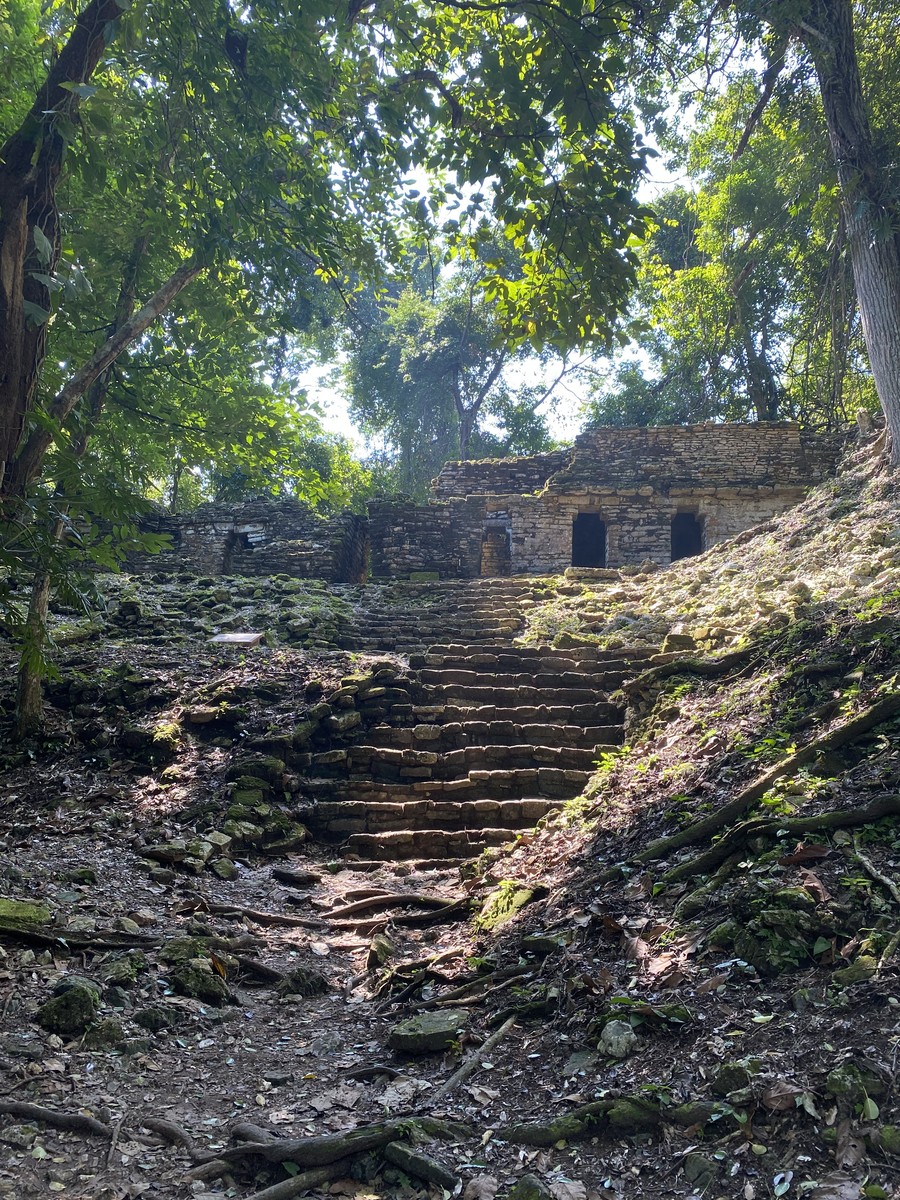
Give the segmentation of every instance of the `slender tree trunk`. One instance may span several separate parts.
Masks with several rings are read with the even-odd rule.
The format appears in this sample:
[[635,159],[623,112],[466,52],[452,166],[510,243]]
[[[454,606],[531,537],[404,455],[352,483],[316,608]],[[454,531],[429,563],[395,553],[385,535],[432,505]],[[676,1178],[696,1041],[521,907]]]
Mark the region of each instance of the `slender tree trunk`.
[[[47,626],[51,588],[51,572],[48,565],[49,553],[36,571],[33,580],[17,677],[17,694],[15,728],[16,736],[20,738],[32,736],[40,732],[43,724],[43,701],[42,686],[44,674],[44,658],[47,642]],[[65,524],[62,517],[56,517],[50,534],[51,550],[62,540]]]
[[873,377],[889,430],[892,464],[900,465],[900,243],[895,232],[897,213],[888,190],[887,171],[877,160],[863,94],[855,50],[852,11],[849,0],[816,0],[809,8],[809,20],[802,25],[799,33],[814,62],[820,86],[831,145],[837,168],[857,299]]
[[[68,508],[65,492],[59,487],[56,494],[57,514],[50,531],[49,540],[34,575],[18,671],[15,733],[20,738],[36,735],[43,726],[43,697],[42,688],[48,639],[47,629],[52,581],[51,560],[64,535]],[[148,246],[147,235],[139,235],[135,240],[125,268],[113,320],[110,325],[108,341],[129,322],[134,310],[138,272]],[[111,378],[111,363],[91,382],[87,395],[87,413],[81,430],[73,439],[69,452],[78,461],[84,456],[93,430],[103,410]]]

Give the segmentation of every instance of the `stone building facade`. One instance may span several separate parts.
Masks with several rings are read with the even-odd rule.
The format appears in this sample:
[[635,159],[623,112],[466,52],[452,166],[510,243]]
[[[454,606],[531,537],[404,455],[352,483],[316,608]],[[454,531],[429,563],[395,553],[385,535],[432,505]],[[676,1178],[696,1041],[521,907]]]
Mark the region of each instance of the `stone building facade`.
[[209,505],[181,517],[160,515],[153,529],[170,534],[173,548],[143,565],[151,569],[186,569],[204,574],[288,575],[356,584],[370,577],[404,577],[426,571],[442,578],[470,578],[482,575],[559,573],[568,567],[616,567],[649,561],[661,565],[708,548],[791,507],[834,471],[845,436],[806,433],[793,423],[767,423],[600,429],[583,434],[567,449],[521,458],[446,463],[426,505],[399,496],[370,502],[367,517],[345,514],[325,521],[299,502],[260,499],[231,508]]
[[470,577],[480,574],[557,573],[570,566],[615,567],[647,561],[663,564],[703,550],[791,507],[812,487],[834,471],[844,436],[805,433],[795,423],[766,423],[599,429],[583,434],[566,450],[524,458],[447,463],[434,483],[430,504],[389,507],[379,501],[370,506],[371,569],[378,576],[432,570],[444,577]]

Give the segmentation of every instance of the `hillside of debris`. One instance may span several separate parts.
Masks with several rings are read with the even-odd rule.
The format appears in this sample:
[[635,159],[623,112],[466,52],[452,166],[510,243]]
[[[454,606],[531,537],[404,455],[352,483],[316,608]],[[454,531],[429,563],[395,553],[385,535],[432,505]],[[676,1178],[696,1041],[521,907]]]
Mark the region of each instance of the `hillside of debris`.
[[[871,446],[851,454],[838,478],[768,525],[664,570],[580,571],[488,589],[399,584],[337,589],[303,580],[124,576],[103,582],[104,606],[90,621],[65,608],[55,612],[58,675],[48,687],[48,732],[38,744],[4,746],[0,763],[0,1072],[0,1196],[133,1197],[452,1196],[475,1200],[803,1196],[821,1200],[893,1197],[900,1184],[900,752],[900,482]],[[398,794],[445,796],[480,813],[526,812],[508,788],[544,786],[540,821],[454,860],[447,835],[445,858],[377,853],[395,835],[385,820],[365,856],[314,833],[316,809],[344,788],[346,826]],[[473,769],[463,782],[438,777],[459,741],[472,697],[487,684],[518,696],[518,718],[491,707],[490,740],[546,739],[554,668],[576,699],[589,686],[624,732],[606,737],[585,787],[572,767]],[[210,642],[212,635],[247,629],[266,635],[252,648]],[[5,644],[0,702],[9,721],[14,647]],[[398,822],[423,806],[398,805]],[[437,655],[421,639],[450,643]]]

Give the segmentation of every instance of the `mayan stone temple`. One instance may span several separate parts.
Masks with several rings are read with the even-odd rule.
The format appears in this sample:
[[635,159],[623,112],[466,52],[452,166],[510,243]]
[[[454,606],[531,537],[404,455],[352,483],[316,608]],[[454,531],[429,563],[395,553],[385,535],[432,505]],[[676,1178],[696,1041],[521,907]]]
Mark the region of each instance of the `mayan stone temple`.
[[353,584],[369,578],[408,578],[426,574],[441,579],[560,573],[569,567],[612,568],[648,562],[661,565],[698,553],[787,509],[834,471],[842,440],[839,435],[808,433],[792,422],[600,429],[580,435],[571,447],[548,453],[512,459],[448,462],[434,481],[430,501],[420,505],[403,496],[371,501],[366,518],[349,514],[323,521],[298,502],[261,499],[229,508],[211,504],[183,517],[160,517],[156,528],[171,535],[172,549],[154,561],[155,570],[164,565],[201,572],[261,576],[277,573]]

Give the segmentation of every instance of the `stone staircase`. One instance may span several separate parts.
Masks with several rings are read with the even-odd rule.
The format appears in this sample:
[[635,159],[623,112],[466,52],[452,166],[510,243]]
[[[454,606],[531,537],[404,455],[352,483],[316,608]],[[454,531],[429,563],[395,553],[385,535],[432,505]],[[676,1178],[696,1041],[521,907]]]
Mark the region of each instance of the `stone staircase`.
[[341,644],[347,649],[407,653],[412,681],[409,692],[391,688],[381,721],[368,727],[346,751],[316,754],[301,785],[302,818],[319,841],[336,845],[342,854],[367,861],[464,859],[503,842],[584,791],[600,753],[622,742],[622,709],[608,697],[652,650],[606,651],[593,647],[562,649],[514,645],[523,627],[523,604],[532,594],[533,580],[488,579],[428,585],[424,604],[418,588],[395,598],[390,611],[378,607],[378,595],[360,606],[354,622],[343,632]]

